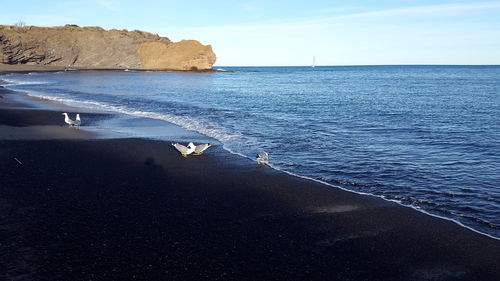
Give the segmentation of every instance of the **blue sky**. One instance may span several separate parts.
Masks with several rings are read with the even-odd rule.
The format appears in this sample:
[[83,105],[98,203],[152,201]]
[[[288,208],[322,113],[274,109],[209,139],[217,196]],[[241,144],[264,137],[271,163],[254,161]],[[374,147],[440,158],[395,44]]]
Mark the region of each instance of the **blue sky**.
[[3,1],[0,13],[0,24],[13,24],[22,20],[28,25],[51,26],[71,24],[133,30],[137,29],[156,33],[177,42],[183,39],[195,39],[212,46],[218,57],[216,65],[223,66],[238,65],[310,65],[314,55],[318,65],[420,64],[500,64],[500,1],[450,1],[405,0],[325,1],[264,0],[244,1],[207,0],[199,1],[132,1],[105,0],[41,1],[24,0],[20,1]]

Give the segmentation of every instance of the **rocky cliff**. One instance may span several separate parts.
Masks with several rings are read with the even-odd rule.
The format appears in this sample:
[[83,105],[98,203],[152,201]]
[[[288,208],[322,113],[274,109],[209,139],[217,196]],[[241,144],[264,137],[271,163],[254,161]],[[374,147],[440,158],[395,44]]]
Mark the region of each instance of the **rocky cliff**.
[[195,40],[186,40],[175,43],[171,42],[168,38],[141,31],[113,30],[105,30],[99,27],[78,27],[74,26],[56,27],[51,28],[26,26],[24,27],[0,26],[0,63],[13,64],[48,65],[87,69],[143,69],[166,70],[210,70],[215,62],[216,57],[210,45],[205,46]]

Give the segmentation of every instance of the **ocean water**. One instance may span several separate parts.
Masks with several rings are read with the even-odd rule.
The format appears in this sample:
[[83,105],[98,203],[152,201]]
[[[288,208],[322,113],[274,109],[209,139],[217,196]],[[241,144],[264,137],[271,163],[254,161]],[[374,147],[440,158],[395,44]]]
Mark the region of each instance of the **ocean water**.
[[68,104],[122,113],[128,116],[146,117],[170,122],[215,139],[229,151],[251,158],[261,151],[269,151],[272,167],[357,192],[376,195],[408,205],[426,212],[451,219],[480,232],[500,238],[500,66],[340,66],[336,67],[227,67],[228,72],[206,73],[84,72],[13,74],[1,77],[11,83],[10,88]]

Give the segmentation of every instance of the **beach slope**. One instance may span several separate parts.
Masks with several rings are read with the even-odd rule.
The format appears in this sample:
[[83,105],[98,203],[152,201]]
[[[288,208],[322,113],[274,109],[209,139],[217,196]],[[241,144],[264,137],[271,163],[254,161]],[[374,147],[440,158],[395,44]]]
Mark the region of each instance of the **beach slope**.
[[[11,102],[9,96],[16,93],[0,90],[0,124],[2,131],[0,144],[0,279],[5,280],[500,280],[500,241],[471,231],[458,225],[376,197],[360,195],[257,165],[253,162],[228,153],[219,146],[214,146],[202,156],[183,158],[165,141],[141,139],[95,139],[90,135],[63,126],[60,112],[35,109]],[[59,125],[52,138],[40,137],[40,127]],[[23,130],[22,137],[6,137],[9,131]]]

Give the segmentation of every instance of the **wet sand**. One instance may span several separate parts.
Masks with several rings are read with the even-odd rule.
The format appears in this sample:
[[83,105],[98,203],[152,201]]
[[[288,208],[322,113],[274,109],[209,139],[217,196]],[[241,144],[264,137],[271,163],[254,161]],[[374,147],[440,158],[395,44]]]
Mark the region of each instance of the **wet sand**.
[[[203,156],[183,158],[165,141],[129,138],[113,139],[97,139],[88,132],[65,127],[60,112],[31,108],[9,98],[13,93],[0,88],[0,239],[0,279],[5,280],[500,280],[500,241],[474,232],[458,225],[376,197],[360,195],[257,165],[252,161],[230,154],[217,145],[211,148]],[[85,118],[91,122],[105,117],[89,113]]]
[[36,71],[41,72],[45,72],[60,71],[65,70],[65,67],[52,66],[44,65],[31,65],[21,64],[17,65],[5,64],[0,63],[0,74],[10,73],[17,72],[23,73],[26,72],[32,72]]

